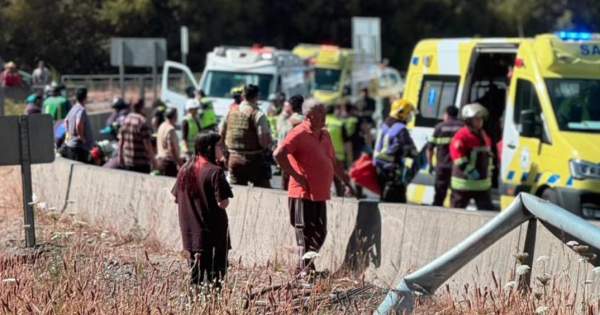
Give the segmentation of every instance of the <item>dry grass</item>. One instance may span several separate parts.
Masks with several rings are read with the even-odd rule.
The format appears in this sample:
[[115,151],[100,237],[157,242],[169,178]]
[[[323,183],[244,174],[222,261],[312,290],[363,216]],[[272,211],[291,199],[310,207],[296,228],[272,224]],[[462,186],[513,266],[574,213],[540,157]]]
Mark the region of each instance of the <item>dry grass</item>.
[[[16,168],[0,168],[0,275],[0,314],[235,314],[256,313],[371,314],[382,300],[385,291],[368,285],[360,279],[333,277],[319,280],[312,288],[304,288],[294,281],[289,266],[268,263],[262,266],[244,266],[240,261],[232,262],[222,293],[218,296],[190,288],[188,267],[184,258],[179,254],[142,241],[91,226],[74,218],[54,212],[37,211],[37,231],[40,248],[34,251],[22,250],[23,242],[19,174]],[[415,314],[598,314],[600,310],[598,279],[600,270],[592,268],[582,259],[578,274],[545,275],[534,278],[531,290],[518,291],[515,282],[495,278],[491,287],[466,285],[458,291],[452,290],[447,286],[440,289],[434,297],[417,299]],[[535,262],[534,269],[543,270],[546,259]]]

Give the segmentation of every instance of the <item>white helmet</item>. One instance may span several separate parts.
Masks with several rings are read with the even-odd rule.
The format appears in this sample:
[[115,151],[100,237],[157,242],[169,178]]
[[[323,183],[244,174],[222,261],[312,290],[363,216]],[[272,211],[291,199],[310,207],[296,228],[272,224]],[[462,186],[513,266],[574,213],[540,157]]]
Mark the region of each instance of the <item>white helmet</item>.
[[198,101],[194,99],[190,99],[186,102],[185,109],[187,111],[188,111],[192,109],[199,109],[200,107],[200,105]]
[[488,110],[480,104],[478,103],[474,103],[470,104],[464,105],[461,111],[461,115],[464,120],[477,117],[483,118],[486,118],[488,115]]

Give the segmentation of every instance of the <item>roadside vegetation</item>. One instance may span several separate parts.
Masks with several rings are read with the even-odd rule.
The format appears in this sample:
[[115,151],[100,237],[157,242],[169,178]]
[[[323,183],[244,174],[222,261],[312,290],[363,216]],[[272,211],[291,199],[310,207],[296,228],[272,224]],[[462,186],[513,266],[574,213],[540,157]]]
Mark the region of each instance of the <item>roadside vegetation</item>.
[[[206,288],[190,288],[187,263],[179,252],[163,249],[158,243],[137,239],[131,235],[123,235],[88,224],[70,215],[57,212],[41,202],[36,203],[37,236],[39,247],[35,250],[24,250],[18,168],[0,168],[0,246],[0,314],[231,314],[262,313],[275,314],[371,314],[382,300],[387,290],[372,286],[361,279],[348,276],[329,277],[319,280],[311,287],[303,286],[294,280],[290,266],[269,262],[263,265],[247,265],[242,261],[232,261],[221,295],[209,294]],[[599,288],[600,269],[590,267],[583,247],[579,249],[582,255],[580,260],[572,262],[578,266],[577,274],[564,273],[553,275],[542,272],[533,278],[531,289],[519,290],[517,282],[492,275],[494,285],[487,287],[470,283],[457,290],[444,285],[432,298],[418,297],[415,314],[598,314],[600,310]],[[551,263],[553,257],[541,257],[534,262],[533,268],[544,271],[547,264]],[[522,265],[515,268],[515,277],[529,273],[531,269]],[[515,255],[518,261],[523,255]]]

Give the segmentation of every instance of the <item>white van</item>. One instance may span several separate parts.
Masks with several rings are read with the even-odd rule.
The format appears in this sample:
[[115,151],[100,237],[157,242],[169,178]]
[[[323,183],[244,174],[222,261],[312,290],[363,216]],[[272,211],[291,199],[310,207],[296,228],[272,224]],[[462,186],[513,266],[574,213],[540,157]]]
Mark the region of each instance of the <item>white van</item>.
[[309,67],[298,57],[289,51],[276,49],[272,47],[233,47],[219,46],[207,54],[206,65],[199,83],[187,66],[173,61],[166,61],[163,68],[161,99],[166,103],[177,108],[182,116],[187,97],[185,91],[187,87],[201,88],[212,101],[217,116],[221,117],[225,116],[232,102],[231,89],[240,85],[255,84],[260,88],[261,107],[263,108],[269,98],[279,92],[284,92],[287,97],[296,94],[306,96],[310,93]]

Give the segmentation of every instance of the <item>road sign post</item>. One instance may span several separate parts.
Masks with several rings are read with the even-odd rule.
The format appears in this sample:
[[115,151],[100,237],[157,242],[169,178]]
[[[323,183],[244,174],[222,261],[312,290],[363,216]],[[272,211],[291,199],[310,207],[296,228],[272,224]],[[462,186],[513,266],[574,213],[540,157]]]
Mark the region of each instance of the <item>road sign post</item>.
[[0,147],[5,148],[17,148],[12,150],[4,150],[0,151],[0,165],[20,165],[21,167],[24,219],[25,241],[26,247],[36,247],[34,211],[33,210],[31,164],[44,163],[49,163],[53,161],[55,156],[54,149],[54,140],[51,115],[45,115],[17,116],[6,116],[0,117],[0,132],[3,136],[0,139]]
[[187,26],[182,26],[180,31],[181,35],[181,48],[182,64],[187,65],[187,56],[189,52],[189,34]]

